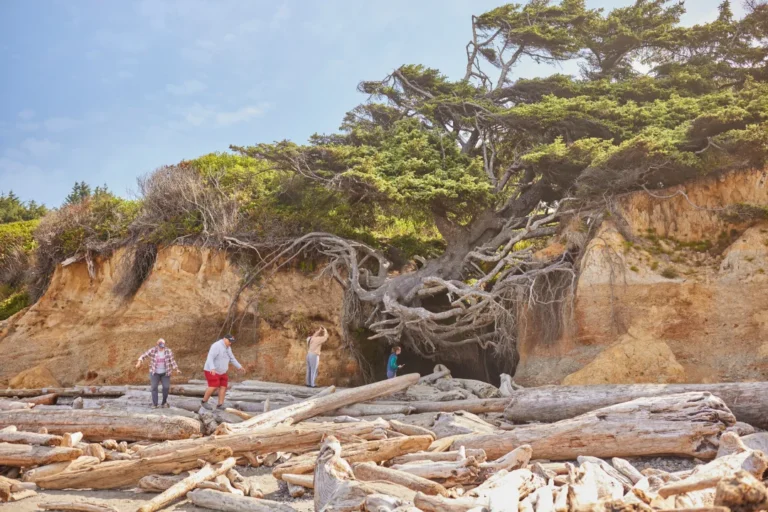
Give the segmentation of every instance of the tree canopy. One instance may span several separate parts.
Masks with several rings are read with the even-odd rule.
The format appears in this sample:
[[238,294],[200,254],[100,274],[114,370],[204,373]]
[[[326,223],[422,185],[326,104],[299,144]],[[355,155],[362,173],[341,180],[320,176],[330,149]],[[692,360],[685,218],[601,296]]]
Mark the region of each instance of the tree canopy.
[[[285,141],[231,149],[269,164],[271,170],[295,176],[340,194],[353,204],[367,203],[412,218],[429,219],[447,244],[445,254],[427,262],[417,272],[386,279],[386,261],[379,258],[379,280],[372,284],[360,281],[356,272],[345,282],[362,302],[374,305],[376,320],[369,324],[377,337],[406,342],[424,355],[471,343],[502,349],[517,339],[519,307],[548,301],[545,291],[554,275],[572,275],[573,266],[563,258],[542,265],[521,249],[522,240],[551,235],[577,203],[581,209],[602,197],[635,190],[670,186],[698,176],[765,165],[768,144],[767,5],[750,1],[746,17],[735,20],[728,0],[721,3],[717,20],[691,27],[680,25],[684,1],[644,0],[608,11],[587,8],[584,0],[531,0],[526,5],[507,4],[473,18],[464,76],[454,79],[422,64],[405,64],[380,80],[360,82],[359,90],[370,98],[345,116],[339,133],[315,136],[305,145]],[[545,65],[576,61],[581,69],[579,76],[556,75],[534,79],[515,79],[514,68],[531,61]],[[367,248],[328,250],[329,240],[323,239],[326,254],[335,254],[346,267],[365,267],[371,255]]]

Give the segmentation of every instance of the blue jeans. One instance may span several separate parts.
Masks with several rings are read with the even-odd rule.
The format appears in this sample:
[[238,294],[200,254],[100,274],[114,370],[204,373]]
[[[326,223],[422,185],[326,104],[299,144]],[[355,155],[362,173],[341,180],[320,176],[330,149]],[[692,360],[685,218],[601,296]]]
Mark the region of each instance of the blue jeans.
[[162,397],[163,399],[162,404],[166,404],[170,386],[170,375],[166,373],[161,374],[154,373],[150,374],[151,384],[151,392],[153,405],[158,406],[158,387],[161,382],[163,388]]
[[387,369],[387,379],[391,379],[396,377],[397,375],[397,370],[393,370]]

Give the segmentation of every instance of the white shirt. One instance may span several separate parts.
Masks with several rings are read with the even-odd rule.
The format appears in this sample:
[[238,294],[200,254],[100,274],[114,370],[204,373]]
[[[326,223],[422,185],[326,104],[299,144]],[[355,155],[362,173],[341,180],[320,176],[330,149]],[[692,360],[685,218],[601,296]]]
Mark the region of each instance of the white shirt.
[[241,369],[242,367],[233,354],[231,347],[227,347],[224,340],[222,338],[211,345],[204,367],[204,371],[214,371],[218,374],[223,374],[227,373],[230,362],[237,368]]

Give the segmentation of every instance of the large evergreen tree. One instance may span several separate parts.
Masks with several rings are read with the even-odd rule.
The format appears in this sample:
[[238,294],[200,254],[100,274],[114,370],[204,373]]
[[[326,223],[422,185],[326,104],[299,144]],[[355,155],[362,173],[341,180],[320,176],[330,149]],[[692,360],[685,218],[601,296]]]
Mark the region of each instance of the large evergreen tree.
[[[576,207],[598,218],[597,199],[625,191],[673,185],[696,176],[765,164],[768,143],[767,6],[753,1],[745,18],[734,20],[728,0],[722,3],[717,20],[688,28],[679,25],[685,2],[665,0],[637,0],[630,6],[606,12],[587,9],[584,0],[531,0],[525,5],[505,5],[472,19],[472,35],[466,49],[466,73],[455,81],[422,65],[403,65],[382,80],[362,82],[358,88],[371,99],[347,114],[339,134],[316,136],[305,146],[286,141],[232,149],[271,163],[272,167],[345,194],[349,201],[372,202],[406,216],[431,219],[446,242],[446,253],[411,273],[389,276],[386,258],[366,246],[323,234],[312,234],[289,246],[288,252],[315,242],[320,251],[332,258],[332,271],[356,299],[368,305],[367,325],[378,338],[405,342],[427,357],[442,349],[475,344],[514,354],[521,312],[552,305],[574,276],[578,248],[549,262],[535,261],[522,240],[550,236]],[[558,63],[578,60],[582,75],[514,80],[514,68],[524,62]]]

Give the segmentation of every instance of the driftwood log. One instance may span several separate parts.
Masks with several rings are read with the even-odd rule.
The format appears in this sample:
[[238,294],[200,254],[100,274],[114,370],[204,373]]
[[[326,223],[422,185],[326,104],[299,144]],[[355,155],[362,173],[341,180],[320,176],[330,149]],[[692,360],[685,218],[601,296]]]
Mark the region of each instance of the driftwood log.
[[354,464],[352,467],[354,475],[358,480],[367,481],[385,481],[406,487],[417,492],[422,492],[429,495],[447,495],[448,493],[446,488],[437,482],[405,472],[379,466],[372,462]]
[[48,477],[35,480],[39,488],[52,489],[108,489],[119,488],[135,485],[142,477],[153,474],[161,474],[178,473],[199,467],[199,460],[213,463],[222,461],[232,456],[232,449],[206,446],[191,449],[178,451],[174,453],[151,458],[104,462],[93,467],[72,471],[67,471]]
[[23,398],[36,397],[48,394],[55,394],[61,397],[100,396],[101,397],[119,397],[125,394],[127,390],[127,386],[79,386],[68,388],[45,388],[23,389],[12,389],[0,390],[0,397],[25,397]]
[[70,461],[61,462],[40,466],[25,472],[22,479],[26,482],[35,482],[39,479],[49,477],[67,471],[71,471],[91,467],[101,463],[98,458],[91,456],[84,455]]
[[39,504],[39,508],[46,510],[50,510],[64,512],[118,512],[118,509],[107,504],[80,501],[76,502],[66,502],[58,501]]
[[[342,447],[342,456],[348,463],[369,462],[383,462],[405,454],[425,450],[431,443],[433,439],[429,436],[411,436],[377,441],[370,441]],[[293,458],[277,467],[272,472],[274,477],[280,479],[283,474],[305,474],[313,471],[319,451]]]
[[26,432],[18,431],[15,426],[10,426],[0,430],[0,442],[4,443],[27,444],[43,446],[61,446],[63,439],[61,436],[31,432]]
[[260,455],[282,451],[296,453],[301,453],[316,449],[324,435],[334,435],[343,440],[349,438],[364,436],[373,432],[378,429],[386,429],[388,425],[386,421],[380,420],[372,422],[340,423],[324,423],[308,424],[295,427],[286,427],[282,426],[262,429],[254,432],[188,440],[172,441],[147,447],[139,450],[138,455],[143,458],[173,453],[179,450],[192,448],[196,446],[205,445],[231,448],[236,455],[248,453]]
[[52,434],[62,434],[72,432],[80,432],[90,441],[98,441],[113,439],[130,441],[149,440],[163,441],[171,439],[184,439],[201,434],[200,421],[184,417],[172,417],[127,413],[116,410],[42,410],[33,409],[20,411],[0,411],[0,427],[15,426],[20,430],[35,431],[44,426]]
[[136,512],[154,512],[166,506],[185,495],[199,484],[214,479],[219,476],[224,474],[235,466],[236,460],[233,456],[223,461],[214,465],[207,464],[198,471],[178,482],[139,508]]
[[452,412],[463,411],[475,414],[498,412],[504,412],[508,405],[510,400],[509,398],[491,398],[489,399],[477,399],[446,401],[441,402],[425,401],[377,401],[375,404],[408,406],[413,409],[412,414],[429,413]]
[[26,402],[15,401],[11,400],[0,400],[0,411],[12,410],[31,409],[34,405],[34,404]]
[[191,503],[199,507],[225,512],[295,512],[294,508],[286,504],[268,500],[234,495],[217,491],[205,489],[198,489],[187,494],[187,497]]
[[312,399],[262,414],[244,422],[228,426],[235,432],[250,430],[257,428],[265,428],[277,425],[287,420],[291,420],[295,423],[350,405],[388,395],[404,389],[417,382],[420,374],[410,374],[355,388],[338,391],[332,394]]
[[570,418],[601,408],[645,397],[658,397],[673,394],[692,392],[708,392],[721,398],[738,420],[760,428],[768,428],[768,382],[742,382],[738,383],[695,384],[646,384],[571,386],[545,386],[533,388],[526,388],[515,391],[505,412],[505,417],[515,423],[538,422],[550,423]]
[[52,463],[73,460],[83,455],[83,451],[76,448],[66,447],[53,447],[28,445],[5,443],[0,443],[0,465],[19,467],[27,467],[50,464]]
[[611,457],[675,455],[708,459],[714,458],[717,452],[718,436],[729,426],[735,424],[735,419],[722,400],[707,393],[685,393],[677,395],[643,398],[593,411],[577,417],[551,424],[529,425],[521,426],[501,434],[461,436],[453,441],[452,450],[460,447],[484,449],[489,459],[499,458],[520,445],[531,444],[534,459],[569,460],[584,455],[599,457]]

